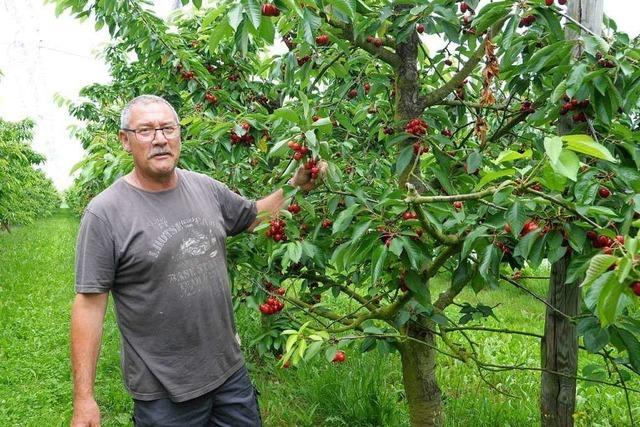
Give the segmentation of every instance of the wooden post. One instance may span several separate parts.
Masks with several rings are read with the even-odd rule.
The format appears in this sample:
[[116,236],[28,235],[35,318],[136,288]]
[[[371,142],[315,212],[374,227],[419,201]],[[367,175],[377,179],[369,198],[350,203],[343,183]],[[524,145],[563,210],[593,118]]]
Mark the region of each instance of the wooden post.
[[[544,370],[562,373],[567,376],[554,374],[543,371],[540,397],[541,425],[545,427],[570,427],[574,426],[573,415],[575,411],[576,381],[573,377],[577,375],[578,353],[578,340],[575,323],[548,308],[546,310],[544,336],[541,343],[541,366]],[[567,268],[571,259],[570,252],[552,265],[547,301],[567,316],[574,316],[578,314],[580,298],[580,290],[577,283],[566,284]],[[570,0],[568,14],[586,28],[598,35],[601,33],[603,18],[603,0]],[[562,135],[571,132],[573,125],[569,117],[563,117],[558,124],[558,133]],[[566,30],[567,39],[574,39],[579,36],[575,32]],[[577,46],[573,53],[577,58],[581,53],[581,47]]]

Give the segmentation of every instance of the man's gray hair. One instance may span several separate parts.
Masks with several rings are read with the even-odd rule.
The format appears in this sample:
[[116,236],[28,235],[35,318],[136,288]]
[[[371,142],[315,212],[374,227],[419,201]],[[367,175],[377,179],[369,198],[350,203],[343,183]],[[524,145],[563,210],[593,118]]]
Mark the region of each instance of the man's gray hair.
[[141,105],[145,105],[157,103],[162,103],[168,106],[171,110],[174,116],[177,124],[179,122],[179,118],[177,113],[175,109],[168,101],[163,98],[159,96],[153,95],[140,95],[129,101],[122,111],[120,118],[120,128],[125,129],[129,128],[129,123],[132,110],[134,106]]

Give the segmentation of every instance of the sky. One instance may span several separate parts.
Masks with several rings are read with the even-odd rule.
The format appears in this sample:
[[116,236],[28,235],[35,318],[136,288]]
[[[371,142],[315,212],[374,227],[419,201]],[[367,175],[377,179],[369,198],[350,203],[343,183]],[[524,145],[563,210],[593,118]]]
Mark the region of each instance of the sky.
[[[94,82],[105,83],[109,81],[108,70],[98,55],[109,39],[106,29],[96,33],[92,20],[81,22],[65,14],[56,18],[53,4],[44,4],[42,0],[0,0],[0,70],[4,75],[0,77],[0,117],[7,120],[19,120],[29,116],[37,122],[33,145],[34,149],[44,154],[48,160],[43,166],[45,173],[52,178],[57,188],[62,190],[71,185],[73,179],[69,174],[70,169],[82,158],[83,152],[80,142],[70,137],[68,127],[76,122],[67,113],[65,107],[58,107],[54,100],[56,94],[74,101],[79,99],[79,89]],[[640,0],[604,0],[605,13],[618,23],[619,29],[635,36],[640,33]],[[165,17],[176,4],[176,0],[156,0],[156,12]]]

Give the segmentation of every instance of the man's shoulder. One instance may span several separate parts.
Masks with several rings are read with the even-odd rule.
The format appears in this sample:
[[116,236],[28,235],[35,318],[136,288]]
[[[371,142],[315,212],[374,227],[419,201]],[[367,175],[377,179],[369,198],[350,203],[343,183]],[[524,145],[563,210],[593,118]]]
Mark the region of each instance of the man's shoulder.
[[86,210],[101,218],[105,218],[108,213],[118,208],[122,201],[122,192],[126,190],[126,185],[123,178],[119,178],[108,187],[96,195],[87,205]]
[[187,170],[183,169],[179,169],[179,173],[187,184],[195,184],[207,186],[217,186],[222,185],[222,183],[211,177],[205,174],[197,172]]

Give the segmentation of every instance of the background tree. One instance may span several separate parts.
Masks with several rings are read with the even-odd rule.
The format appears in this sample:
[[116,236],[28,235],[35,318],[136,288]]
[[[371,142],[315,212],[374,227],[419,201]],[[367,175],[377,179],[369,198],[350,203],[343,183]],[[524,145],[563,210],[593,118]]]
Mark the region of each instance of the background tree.
[[44,156],[33,151],[29,144],[33,134],[34,122],[28,119],[17,122],[11,122],[0,119],[0,224],[6,231],[10,231],[10,225],[26,224],[49,215],[60,206],[60,198],[50,179],[40,170],[35,167],[45,161]]
[[[266,331],[256,345],[260,352],[284,352],[283,363],[297,363],[323,352],[329,360],[341,361],[346,350],[400,352],[412,425],[443,425],[442,399],[435,375],[438,354],[475,365],[480,375],[512,368],[538,370],[547,368],[497,365],[483,361],[481,348],[464,332],[470,329],[515,334],[525,331],[483,329],[481,319],[494,314],[492,308],[458,301],[461,290],[513,285],[557,313],[563,312],[519,282],[522,268],[557,262],[571,252],[567,283],[584,276],[585,308],[578,316],[563,314],[577,324],[586,350],[601,354],[617,378],[609,381],[593,369],[582,378],[626,387],[631,372],[640,373],[637,308],[637,238],[640,178],[636,140],[640,86],[637,41],[617,32],[613,21],[605,21],[605,39],[585,31],[577,40],[566,38],[563,26],[578,30],[580,24],[567,19],[564,8],[541,1],[497,1],[478,9],[478,2],[442,0],[407,3],[344,1],[278,2],[260,5],[254,1],[228,2],[174,19],[172,30],[137,1],[91,2],[84,0],[58,0],[58,10],[70,9],[81,18],[93,14],[98,27],[107,26],[115,40],[106,53],[114,79],[113,84],[88,86],[81,93],[91,100],[69,108],[88,125],[77,132],[89,154],[79,166],[78,193],[93,194],[129,170],[130,162],[117,143],[118,112],[126,100],[141,93],[158,93],[176,105],[183,119],[183,153],[180,166],[212,175],[250,198],[283,184],[301,162],[313,173],[318,158],[331,162],[325,186],[302,199],[290,188],[291,206],[251,236],[230,240],[236,293],[263,313]],[[347,312],[326,302],[329,293],[351,299],[356,306]],[[446,41],[444,48],[430,53],[422,34],[438,34]],[[429,279],[443,275],[451,278],[448,289],[434,296]],[[573,129],[571,135],[556,136],[555,127],[560,116],[569,116]],[[278,55],[267,54],[278,35],[289,51]],[[579,57],[570,55],[578,44],[584,51]]]

